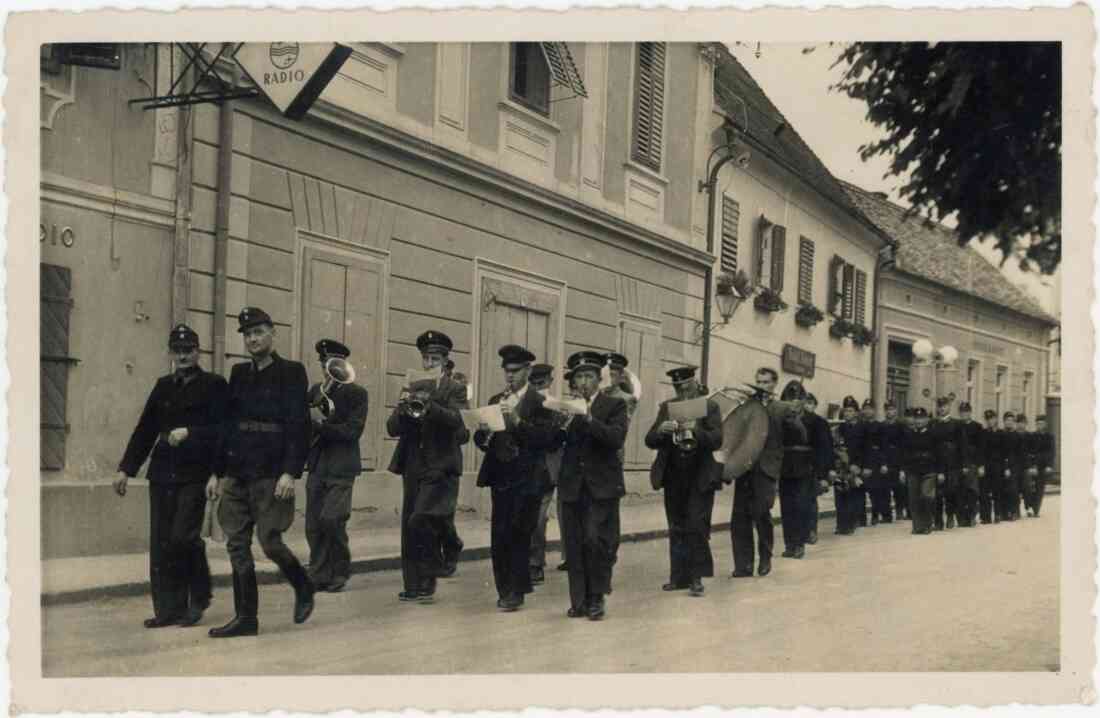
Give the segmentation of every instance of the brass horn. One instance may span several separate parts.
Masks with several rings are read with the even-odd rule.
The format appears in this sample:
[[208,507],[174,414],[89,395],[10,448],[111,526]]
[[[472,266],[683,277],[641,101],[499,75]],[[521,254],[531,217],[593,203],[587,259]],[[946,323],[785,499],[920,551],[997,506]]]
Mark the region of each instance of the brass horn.
[[355,381],[356,375],[353,365],[343,358],[339,357],[332,357],[325,361],[324,368],[326,379],[321,388],[321,394],[324,398],[330,415],[334,410],[334,404],[329,394],[334,385],[350,384]]

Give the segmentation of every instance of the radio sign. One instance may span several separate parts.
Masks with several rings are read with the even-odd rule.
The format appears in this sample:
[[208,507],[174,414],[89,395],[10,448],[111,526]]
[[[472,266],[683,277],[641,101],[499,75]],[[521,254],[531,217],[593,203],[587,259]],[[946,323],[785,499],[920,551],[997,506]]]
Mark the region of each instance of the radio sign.
[[234,59],[254,83],[285,116],[291,119],[301,119],[352,53],[352,48],[335,43],[311,43],[273,42],[269,43],[242,43]]
[[814,377],[816,354],[790,344],[784,344],[781,360],[783,370],[788,373],[809,379]]

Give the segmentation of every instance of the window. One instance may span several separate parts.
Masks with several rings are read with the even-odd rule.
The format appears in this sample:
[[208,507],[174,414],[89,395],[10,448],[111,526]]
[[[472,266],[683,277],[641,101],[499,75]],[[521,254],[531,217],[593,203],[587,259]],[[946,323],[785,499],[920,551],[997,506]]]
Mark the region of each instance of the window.
[[782,226],[776,225],[772,230],[772,248],[771,257],[772,267],[770,277],[770,287],[780,294],[784,288],[784,281],[786,228]]
[[857,269],[855,272],[855,280],[854,284],[855,298],[854,318],[855,322],[861,325],[866,325],[865,317],[866,299],[866,282],[867,276],[865,272]]
[[45,470],[61,470],[66,466],[66,441],[69,428],[67,421],[67,386],[69,367],[77,361],[69,356],[70,315],[73,304],[71,297],[71,269],[42,263],[40,267],[40,291],[41,295],[40,326],[41,414],[40,418],[41,444],[40,469]]
[[799,256],[798,301],[804,304],[812,304],[813,294],[813,269],[815,248],[813,241],[804,237],[800,237]]
[[[838,255],[834,255],[830,265],[829,313],[836,317],[850,321],[855,318],[857,306],[857,270]],[[859,291],[859,302],[861,316],[864,300],[863,296],[864,292]],[[863,275],[863,279],[859,280],[865,286],[865,274],[859,270],[858,274]]]
[[1022,413],[1031,418],[1031,413],[1033,406],[1031,400],[1031,396],[1034,383],[1034,373],[1030,371],[1025,371],[1023,375],[1021,391],[1022,391]]
[[720,267],[723,272],[736,272],[738,265],[738,237],[739,215],[739,203],[727,196],[723,195],[722,208],[721,245]]
[[665,86],[665,58],[666,48],[664,43],[638,43],[634,87],[634,110],[631,155],[632,160],[657,172],[661,170],[663,134],[663,109]]
[[911,383],[911,367],[913,359],[911,345],[906,343],[892,341],[888,342],[887,366],[887,399],[892,401],[896,404],[898,411],[903,413],[909,406],[908,400]]
[[1007,410],[1007,394],[1006,379],[1008,370],[1007,366],[999,365],[996,370],[995,387],[995,409],[999,419]]
[[510,98],[544,115],[549,115],[551,77],[549,65],[539,43],[526,42],[511,44],[511,69]]
[[853,265],[847,264],[843,268],[842,317],[850,321],[854,315],[855,283],[855,269]]
[[981,378],[980,365],[980,361],[973,359],[967,361],[966,380],[966,401],[976,408],[979,403],[979,387]]
[[765,222],[760,225],[760,230],[757,236],[756,267],[756,283],[761,286],[765,286],[781,293],[784,287],[784,275],[786,228],[778,225],[772,225]]

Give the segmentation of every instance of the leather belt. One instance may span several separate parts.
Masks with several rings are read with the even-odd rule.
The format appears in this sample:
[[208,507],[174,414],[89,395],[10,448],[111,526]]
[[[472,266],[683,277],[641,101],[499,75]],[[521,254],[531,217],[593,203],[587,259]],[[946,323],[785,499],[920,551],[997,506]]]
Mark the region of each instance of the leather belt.
[[238,423],[239,430],[247,432],[270,433],[282,433],[285,429],[284,425],[275,423],[269,423],[253,421],[243,421]]

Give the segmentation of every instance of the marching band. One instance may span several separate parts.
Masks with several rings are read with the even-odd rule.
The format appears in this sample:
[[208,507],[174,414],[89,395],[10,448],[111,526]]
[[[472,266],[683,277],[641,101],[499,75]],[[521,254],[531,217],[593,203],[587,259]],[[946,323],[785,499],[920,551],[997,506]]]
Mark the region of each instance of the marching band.
[[[837,535],[848,536],[869,525],[911,520],[913,535],[1018,520],[1022,510],[1038,518],[1056,450],[1041,415],[1032,433],[1023,414],[984,412],[985,425],[973,420],[966,401],[950,416],[954,397],[940,397],[933,419],[923,407],[906,410],[903,419],[890,401],[880,422],[872,402],[845,396],[837,425],[816,414],[817,400],[798,380],[787,383],[777,400],[778,372],[762,366],[726,416],[712,394],[696,380],[694,367],[677,367],[668,372],[676,397],[662,402],[644,443],[656,453],[650,475],[653,490],[662,491],[669,536],[669,580],[660,588],[703,597],[703,579],[715,575],[710,539],[715,493],[732,484],[733,578],[771,573],[774,537],[771,509],[780,500],[785,558],[802,559],[818,539],[818,495],[834,489]],[[213,638],[258,634],[258,588],[251,546],[253,535],[295,591],[294,622],[303,623],[312,615],[315,592],[341,592],[352,573],[347,530],[369,401],[367,390],[356,383],[348,346],[326,338],[315,344],[324,380],[309,388],[303,364],[281,358],[273,348],[276,326],[264,310],[246,306],[237,317],[250,360],[233,366],[229,381],[198,367],[199,336],[183,323],[173,328],[167,341],[176,368],[157,382],[126,448],[114,485],[120,497],[150,454],[150,580],[154,613],[145,628],[197,625],[211,602],[210,573],[200,532],[207,503],[214,505],[232,564],[235,617],[208,633]],[[385,427],[397,443],[388,471],[402,477],[401,554],[404,602],[433,603],[439,577],[453,576],[463,545],[454,526],[464,447],[472,438],[481,458],[476,484],[491,492],[491,562],[500,611],[516,612],[545,577],[546,527],[555,492],[570,599],[568,618],[605,619],[620,539],[620,501],[625,494],[624,443],[641,396],[641,385],[623,354],[578,351],[567,359],[565,400],[552,396],[554,369],[521,345],[500,347],[502,389],[488,400],[488,413],[470,410],[470,389],[450,358],[452,339],[432,329],[417,337],[422,371],[412,370]],[[310,559],[307,570],[281,539],[294,517],[296,484],[307,472],[305,517]]]

